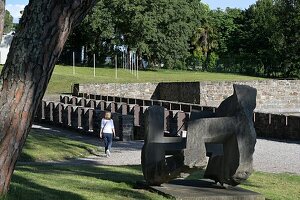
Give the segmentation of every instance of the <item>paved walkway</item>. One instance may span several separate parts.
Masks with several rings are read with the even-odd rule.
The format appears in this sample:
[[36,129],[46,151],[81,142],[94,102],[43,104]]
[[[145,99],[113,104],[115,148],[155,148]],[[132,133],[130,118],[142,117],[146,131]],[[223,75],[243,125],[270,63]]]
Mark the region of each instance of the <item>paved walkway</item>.
[[[300,142],[289,143],[285,142],[274,141],[262,139],[257,139],[257,142],[254,155],[254,169],[258,171],[279,173],[282,172],[286,172],[300,174]],[[106,158],[104,154],[103,150],[96,153],[97,155],[90,156],[86,158],[82,158],[68,161],[53,163],[59,165],[67,165],[71,164],[74,165],[78,164],[105,165],[139,165],[141,162],[141,149],[143,145],[143,141],[133,141],[131,142],[113,142],[112,154],[110,158]],[[32,129],[43,129],[54,133],[58,135],[63,135],[75,140],[79,140],[97,146],[103,146],[103,142],[99,141],[97,138],[88,136],[83,136],[67,130],[49,126],[41,125],[33,125]]]

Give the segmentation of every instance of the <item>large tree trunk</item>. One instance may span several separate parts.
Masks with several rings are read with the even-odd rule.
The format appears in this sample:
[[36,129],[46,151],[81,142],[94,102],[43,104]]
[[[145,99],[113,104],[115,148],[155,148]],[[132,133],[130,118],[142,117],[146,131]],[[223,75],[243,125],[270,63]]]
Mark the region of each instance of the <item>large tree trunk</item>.
[[0,44],[2,40],[2,37],[4,30],[5,12],[5,0],[0,0]]
[[14,168],[18,157],[24,144],[29,131],[38,105],[44,94],[51,76],[55,63],[59,56],[63,48],[65,42],[71,30],[86,14],[91,7],[95,4],[96,0],[31,0],[25,10],[20,23],[20,28],[15,36],[11,46],[7,61],[2,71],[0,79],[2,86],[0,93],[0,191],[0,196],[7,193]]

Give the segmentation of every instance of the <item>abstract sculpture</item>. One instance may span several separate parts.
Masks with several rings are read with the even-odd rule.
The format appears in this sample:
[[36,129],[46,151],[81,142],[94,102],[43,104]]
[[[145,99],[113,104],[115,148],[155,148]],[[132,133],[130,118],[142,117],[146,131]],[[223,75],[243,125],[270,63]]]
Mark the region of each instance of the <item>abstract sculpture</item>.
[[[234,94],[223,101],[217,109],[215,113],[211,112],[191,112],[190,118],[188,122],[187,137],[164,137],[164,108],[159,106],[154,106],[147,108],[145,120],[145,142],[142,151],[142,165],[144,177],[148,184],[153,185],[159,185],[169,181],[177,177],[183,172],[189,172],[194,170],[206,168],[204,177],[221,183],[235,186],[247,179],[251,174],[253,170],[252,165],[254,148],[256,141],[256,135],[252,119],[253,114],[256,104],[256,89],[243,85],[234,85]],[[209,157],[208,164],[206,156]]]

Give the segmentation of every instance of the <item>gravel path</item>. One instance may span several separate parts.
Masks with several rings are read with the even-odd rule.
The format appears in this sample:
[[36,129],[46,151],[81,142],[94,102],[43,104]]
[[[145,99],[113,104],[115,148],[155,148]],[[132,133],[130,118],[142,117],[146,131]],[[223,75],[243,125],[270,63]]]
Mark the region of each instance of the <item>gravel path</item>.
[[[300,142],[296,142],[292,143],[286,142],[274,141],[262,139],[257,139],[257,143],[255,148],[254,159],[254,170],[259,171],[277,173],[286,172],[300,174]],[[143,145],[143,141],[119,142],[114,141],[110,158],[105,157],[103,150],[96,153],[97,155],[90,156],[86,158],[82,158],[68,161],[53,163],[59,165],[67,165],[71,164],[74,165],[78,164],[105,165],[139,165],[141,162],[141,149]],[[33,129],[43,129],[54,133],[59,135],[63,135],[75,140],[79,140],[97,146],[103,146],[103,142],[99,142],[95,137],[83,136],[67,130],[49,126],[42,125],[33,125]]]
[[257,143],[255,148],[254,159],[254,169],[258,171],[279,173],[282,172],[287,172],[300,174],[300,142],[286,142],[274,141],[263,139],[257,139]]

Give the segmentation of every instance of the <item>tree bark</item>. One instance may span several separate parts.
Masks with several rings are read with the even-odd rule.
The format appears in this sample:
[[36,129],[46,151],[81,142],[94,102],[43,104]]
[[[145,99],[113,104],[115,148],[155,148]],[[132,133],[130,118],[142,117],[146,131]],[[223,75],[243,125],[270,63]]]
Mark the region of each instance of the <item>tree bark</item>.
[[0,44],[2,40],[2,37],[4,30],[5,12],[5,0],[0,0]]
[[67,38],[73,27],[79,23],[96,2],[96,0],[30,0],[29,4],[25,8],[23,16],[20,22],[20,28],[14,37],[7,60],[0,77],[0,85],[2,85],[0,92],[0,196],[6,194],[8,191],[11,178],[18,156],[21,151],[31,127],[32,121],[39,103],[42,99],[53,71],[56,62],[62,50]]

